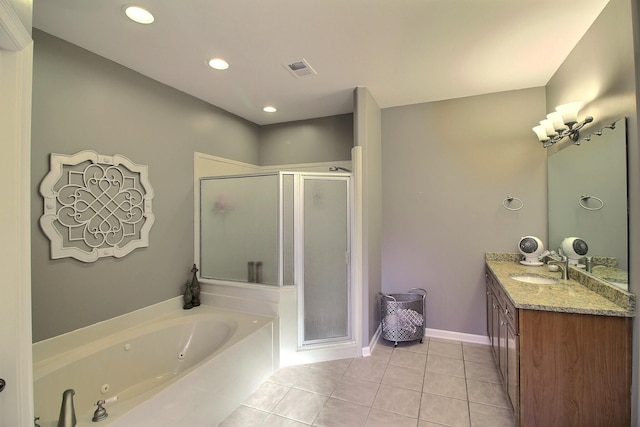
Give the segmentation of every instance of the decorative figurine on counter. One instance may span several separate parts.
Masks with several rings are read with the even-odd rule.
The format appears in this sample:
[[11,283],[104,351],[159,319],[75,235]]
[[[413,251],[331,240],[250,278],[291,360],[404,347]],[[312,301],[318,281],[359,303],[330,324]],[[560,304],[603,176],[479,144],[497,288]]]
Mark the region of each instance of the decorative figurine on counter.
[[196,275],[197,271],[199,271],[196,266],[196,264],[194,264],[192,270],[191,269],[192,275],[191,287],[192,299],[192,303],[194,307],[196,307],[200,305],[200,286]]
[[187,310],[193,308],[192,299],[193,301],[193,296],[191,288],[191,284],[188,280],[185,285],[185,290],[183,296],[184,304],[183,309]]

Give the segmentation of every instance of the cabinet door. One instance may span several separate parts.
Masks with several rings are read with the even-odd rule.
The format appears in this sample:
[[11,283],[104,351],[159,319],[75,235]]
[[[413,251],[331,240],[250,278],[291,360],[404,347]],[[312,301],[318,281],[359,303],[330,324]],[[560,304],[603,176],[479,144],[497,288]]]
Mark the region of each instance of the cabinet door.
[[492,328],[493,332],[491,345],[493,350],[496,361],[499,365],[500,357],[500,332],[501,310],[496,297],[493,293],[492,295]]
[[499,315],[499,364],[500,372],[504,385],[508,387],[508,330],[509,326],[505,317],[501,309],[498,309],[497,311]]
[[487,283],[486,292],[486,323],[487,333],[490,343],[492,340],[492,293],[490,288]]
[[508,324],[506,329],[507,335],[507,392],[512,405],[516,422],[519,422],[519,402],[520,398],[519,391],[519,337],[511,326]]

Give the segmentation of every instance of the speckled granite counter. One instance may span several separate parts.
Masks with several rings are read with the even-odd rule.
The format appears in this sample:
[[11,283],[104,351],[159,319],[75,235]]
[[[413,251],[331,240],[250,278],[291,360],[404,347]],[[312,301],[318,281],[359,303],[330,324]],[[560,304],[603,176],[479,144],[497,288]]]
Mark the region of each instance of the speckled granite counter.
[[[505,253],[486,253],[486,266],[496,277],[504,289],[507,296],[516,308],[587,314],[626,317],[635,317],[635,296],[603,281],[586,275],[576,269],[569,268],[569,280],[560,280],[560,272],[549,272],[546,266],[538,267],[525,266],[519,263],[520,255]],[[559,282],[552,284],[532,284],[513,280],[511,276],[523,274],[557,278]]]

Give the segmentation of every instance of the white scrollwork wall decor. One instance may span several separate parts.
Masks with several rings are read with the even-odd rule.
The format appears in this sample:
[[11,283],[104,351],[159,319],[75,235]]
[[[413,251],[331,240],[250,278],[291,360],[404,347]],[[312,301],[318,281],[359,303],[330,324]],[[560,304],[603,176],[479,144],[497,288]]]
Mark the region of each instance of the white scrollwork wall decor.
[[51,259],[71,257],[84,262],[93,262],[102,257],[111,256],[121,258],[137,248],[149,246],[149,232],[155,220],[152,210],[153,189],[149,182],[147,166],[134,163],[122,155],[106,156],[87,150],[72,155],[50,154],[50,171],[41,183],[40,192],[44,199],[44,213],[40,219],[40,225],[51,242]]

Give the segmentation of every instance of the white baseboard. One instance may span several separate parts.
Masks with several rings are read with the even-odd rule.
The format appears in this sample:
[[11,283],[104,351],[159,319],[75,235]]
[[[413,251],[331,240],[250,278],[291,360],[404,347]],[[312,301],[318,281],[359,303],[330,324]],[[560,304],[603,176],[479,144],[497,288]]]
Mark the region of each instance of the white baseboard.
[[[425,337],[447,339],[471,343],[486,345],[490,345],[489,337],[482,335],[478,335],[442,330],[425,328]],[[370,345],[362,348],[362,356],[367,357],[371,355],[379,341],[382,333],[381,325],[380,324],[370,341]]]
[[491,344],[490,343],[488,336],[463,333],[443,330],[431,329],[427,328],[425,331],[425,336],[429,337],[447,339],[455,340],[472,343],[487,345]]
[[377,344],[380,338],[382,332],[381,325],[379,325],[376,331],[370,341],[370,342],[369,346],[363,347],[362,350],[362,356],[364,357],[370,357]]

